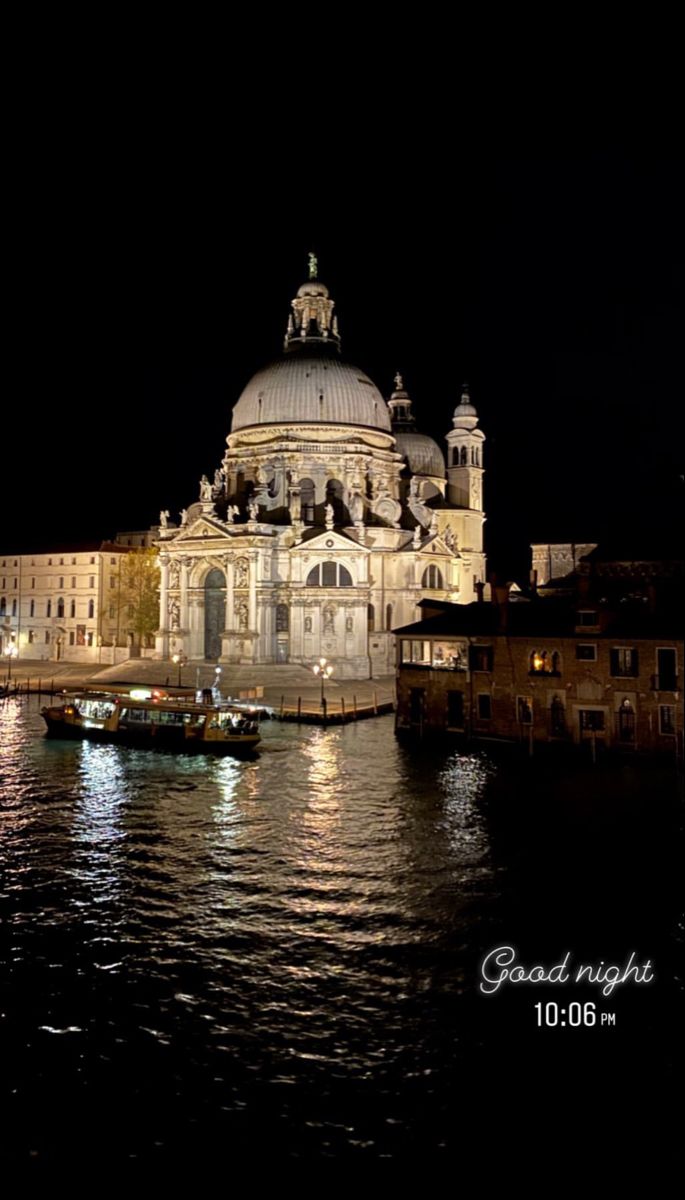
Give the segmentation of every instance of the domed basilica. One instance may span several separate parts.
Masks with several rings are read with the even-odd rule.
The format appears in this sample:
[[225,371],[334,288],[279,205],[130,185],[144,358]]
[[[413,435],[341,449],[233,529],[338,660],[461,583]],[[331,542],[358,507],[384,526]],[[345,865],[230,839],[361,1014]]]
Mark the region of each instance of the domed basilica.
[[171,527],[163,512],[158,545],[161,565],[160,624],[155,651],[165,659],[175,654],[227,663],[311,663],[322,656],[333,662],[337,677],[366,678],[395,671],[392,630],[418,618],[417,602],[425,597],[467,603],[476,598],[476,585],[485,579],[482,488],[484,435],[467,391],[463,391],[447,436],[447,463],[437,442],[416,430],[411,401],[399,374],[388,402],[365,373],[342,359],[334,302],[318,276],[316,259],[310,255],[309,277],[293,300],[281,358],[256,373],[234,406],[224,459],[212,478],[202,476],[199,500],[182,512],[180,527]]

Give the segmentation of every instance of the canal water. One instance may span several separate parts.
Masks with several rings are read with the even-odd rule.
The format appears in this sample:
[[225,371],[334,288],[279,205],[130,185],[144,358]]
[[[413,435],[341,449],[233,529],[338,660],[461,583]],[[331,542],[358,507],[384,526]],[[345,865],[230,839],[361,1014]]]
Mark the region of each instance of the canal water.
[[[554,768],[487,753],[397,744],[391,717],[330,730],[266,723],[261,755],[253,763],[46,740],[35,703],[0,704],[0,1079],[6,1116],[0,1128],[1,1155],[7,1161],[223,1161],[326,1158],[472,1161],[492,1171],[493,1154],[517,1170],[571,1153],[577,1168],[599,1150],[606,1159],[630,1154],[669,1162],[680,1140],[677,1111],[668,1096],[681,1068],[676,1052],[682,1009],[682,904],[678,786],[671,765]],[[483,955],[510,944],[524,963],[553,964],[568,950],[577,962],[622,962],[632,950],[655,966],[652,985],[618,988],[609,1000],[587,987],[580,998],[616,1015],[613,1028],[537,1028],[535,1003],[576,999],[561,989],[519,986],[486,997],[478,989]]]

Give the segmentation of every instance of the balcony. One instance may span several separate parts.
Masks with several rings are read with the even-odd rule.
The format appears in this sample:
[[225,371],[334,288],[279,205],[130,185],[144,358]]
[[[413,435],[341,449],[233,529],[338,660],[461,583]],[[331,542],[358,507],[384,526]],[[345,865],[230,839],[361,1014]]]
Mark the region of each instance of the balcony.
[[680,677],[676,674],[671,673],[654,674],[651,678],[651,687],[653,691],[660,692],[679,692],[681,689]]

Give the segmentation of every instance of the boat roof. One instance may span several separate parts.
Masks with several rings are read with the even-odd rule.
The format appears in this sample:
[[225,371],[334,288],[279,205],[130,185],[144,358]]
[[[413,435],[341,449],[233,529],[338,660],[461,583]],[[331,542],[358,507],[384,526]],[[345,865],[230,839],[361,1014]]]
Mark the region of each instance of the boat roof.
[[[197,702],[194,698],[194,693],[183,696],[169,696],[163,690],[133,689],[126,691],[119,689],[100,690],[84,688],[80,689],[64,689],[63,694],[67,700],[96,700],[125,702],[127,707],[146,708],[153,708],[163,711],[184,711],[209,712],[220,711],[245,713],[245,708],[227,701],[211,702]],[[137,691],[150,691],[149,695],[144,696],[132,694]]]

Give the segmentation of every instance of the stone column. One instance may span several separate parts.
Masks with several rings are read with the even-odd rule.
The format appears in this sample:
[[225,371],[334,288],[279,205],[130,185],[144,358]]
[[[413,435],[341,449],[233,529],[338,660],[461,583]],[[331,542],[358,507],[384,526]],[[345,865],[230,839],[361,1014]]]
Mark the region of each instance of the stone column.
[[250,632],[257,632],[257,613],[256,584],[257,564],[256,555],[252,554],[250,557],[249,572],[248,624],[248,628]]
[[165,555],[160,558],[161,581],[160,582],[160,630],[165,633],[168,628],[168,595],[169,573],[169,558]]
[[188,559],[181,559],[180,582],[181,587],[180,598],[180,627],[181,631],[189,629],[188,596],[188,581],[190,562]]
[[225,630],[234,630],[234,574],[231,556],[226,556],[224,560],[224,568],[226,580],[226,600],[225,623]]

